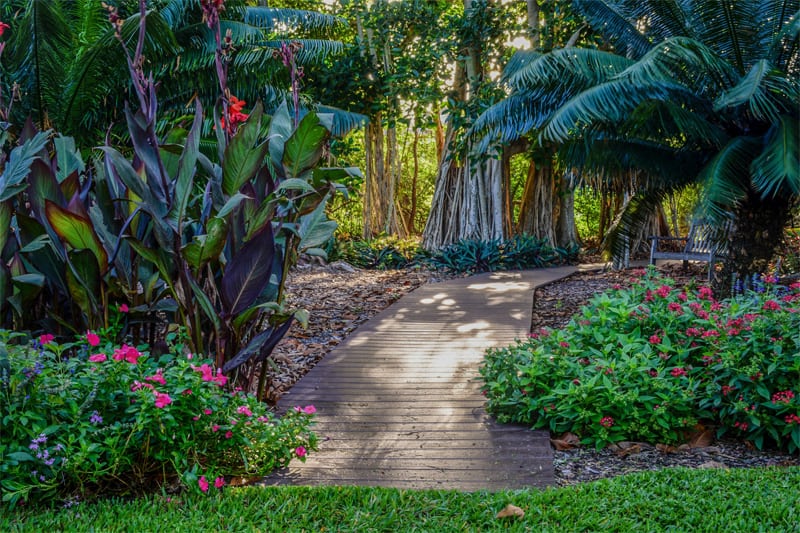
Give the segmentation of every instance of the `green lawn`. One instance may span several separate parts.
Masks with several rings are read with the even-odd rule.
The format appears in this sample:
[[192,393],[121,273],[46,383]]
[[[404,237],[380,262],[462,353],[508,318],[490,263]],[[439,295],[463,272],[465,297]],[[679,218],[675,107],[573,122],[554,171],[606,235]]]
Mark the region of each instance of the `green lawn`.
[[[298,487],[226,489],[220,496],[181,496],[169,502],[162,495],[126,502],[110,500],[51,511],[20,510],[0,517],[0,531],[290,531],[559,531],[702,531],[725,532],[764,531],[800,531],[800,467],[721,470],[668,469],[653,473],[641,473],[563,488],[487,493],[464,493],[453,491],[408,491],[359,487]],[[496,513],[511,502],[525,510],[524,518],[495,519]]]

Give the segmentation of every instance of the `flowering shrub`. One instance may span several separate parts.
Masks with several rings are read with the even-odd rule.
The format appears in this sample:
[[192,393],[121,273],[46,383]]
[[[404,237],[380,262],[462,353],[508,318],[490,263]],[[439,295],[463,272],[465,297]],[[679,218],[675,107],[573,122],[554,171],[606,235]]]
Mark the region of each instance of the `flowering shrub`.
[[671,444],[682,442],[698,423],[717,427],[717,435],[730,434],[753,442],[759,449],[768,443],[797,453],[800,445],[800,283],[781,288],[775,278],[766,278],[760,292],[749,292],[726,301],[717,301],[708,287],[675,289],[671,280],[641,270],[641,278],[629,289],[617,289],[594,297],[562,330],[545,329],[511,347],[489,351],[481,370],[489,409],[500,421],[525,423],[557,433],[570,431],[580,436],[583,443],[599,446],[622,440],[640,440]]
[[[98,491],[136,491],[176,482],[194,490],[208,491],[210,483],[219,489],[231,475],[264,475],[296,458],[304,461],[309,450],[315,450],[316,436],[309,430],[315,409],[307,405],[278,418],[253,396],[224,388],[227,378],[206,361],[182,353],[182,347],[171,337],[172,351],[156,359],[144,347],[114,346],[91,333],[69,347],[58,345],[47,334],[29,344],[13,344],[24,339],[23,335],[0,331],[0,491],[3,500],[12,506],[20,501],[33,500],[43,501],[61,497],[89,496]],[[77,355],[62,358],[66,349]]]

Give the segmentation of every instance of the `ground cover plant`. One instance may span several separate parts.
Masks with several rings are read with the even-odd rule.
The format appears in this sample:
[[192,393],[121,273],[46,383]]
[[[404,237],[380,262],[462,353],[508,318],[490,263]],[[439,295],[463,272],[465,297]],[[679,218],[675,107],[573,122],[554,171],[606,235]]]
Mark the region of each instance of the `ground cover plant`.
[[519,235],[506,239],[487,240],[471,239],[464,239],[449,245],[433,253],[424,262],[432,267],[458,273],[476,273],[529,268],[538,268],[573,262],[577,257],[579,250],[577,245],[564,248],[553,247],[548,244],[546,239],[541,239],[528,235]]
[[713,430],[717,436],[727,435],[748,440],[758,447],[775,446],[797,454],[800,444],[800,282],[783,287],[774,276],[761,279],[754,288],[727,299],[717,300],[709,287],[689,285],[680,289],[653,270],[634,271],[639,278],[628,290],[620,288],[596,296],[561,330],[544,329],[510,347],[490,351],[481,370],[489,411],[502,421],[523,423],[559,434],[569,431],[579,436],[583,443],[599,447],[622,440],[639,440],[670,445],[683,443],[699,430]]
[[207,359],[189,352],[180,335],[169,335],[169,349],[158,355],[145,346],[117,345],[90,331],[77,342],[64,345],[55,343],[52,335],[44,335],[28,343],[24,335],[0,330],[0,492],[4,504],[12,507],[21,502],[49,502],[73,498],[85,499],[96,494],[126,494],[166,487],[208,492],[210,485],[222,486],[234,476],[264,475],[296,458],[302,460],[316,445],[316,437],[310,430],[314,406],[301,406],[279,418],[253,396],[238,389],[225,388],[228,378]]
[[[110,500],[45,511],[24,510],[0,516],[0,528],[4,531],[73,531],[90,524],[98,531],[212,530],[217,531],[552,531],[796,531],[800,518],[800,497],[796,489],[800,481],[800,467],[702,470],[674,469],[623,476],[569,487],[496,492],[416,491],[369,487],[250,487],[242,489],[225,487],[213,497],[154,495],[133,501]],[[497,513],[511,503],[524,511],[524,517],[497,518]]]

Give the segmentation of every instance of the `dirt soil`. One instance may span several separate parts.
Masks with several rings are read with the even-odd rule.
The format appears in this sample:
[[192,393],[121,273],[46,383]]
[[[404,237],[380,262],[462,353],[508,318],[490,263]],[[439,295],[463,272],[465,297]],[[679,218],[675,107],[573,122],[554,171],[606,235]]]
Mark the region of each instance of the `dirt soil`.
[[[361,324],[409,292],[426,283],[435,283],[453,276],[423,269],[378,271],[356,269],[346,263],[338,262],[327,265],[301,265],[291,272],[287,282],[288,302],[290,306],[308,309],[310,315],[307,329],[295,324],[273,353],[274,364],[270,378],[269,400],[274,402],[333,348]],[[599,450],[555,444],[556,449],[554,461],[557,483],[565,485],[637,471],[679,466],[698,468],[740,467],[774,465],[800,465],[800,457],[775,452],[754,450],[744,443],[735,441],[718,441],[695,447],[667,448],[644,443],[621,443],[616,447]],[[618,285],[625,286],[633,281],[630,271],[599,270],[578,273],[535,291],[531,331],[546,327],[560,328],[595,294]],[[660,268],[680,285],[693,280],[703,282],[706,276],[698,266],[684,270],[679,264]]]

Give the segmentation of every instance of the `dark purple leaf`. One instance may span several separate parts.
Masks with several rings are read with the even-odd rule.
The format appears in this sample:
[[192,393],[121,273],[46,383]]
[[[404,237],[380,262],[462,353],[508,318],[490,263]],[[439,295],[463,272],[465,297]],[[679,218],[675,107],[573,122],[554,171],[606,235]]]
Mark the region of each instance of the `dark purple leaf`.
[[275,245],[271,227],[268,226],[248,240],[238,252],[234,254],[227,266],[221,282],[221,296],[224,308],[224,314],[228,317],[235,315],[245,310],[254,302],[269,283],[275,250]]
[[241,350],[231,359],[224,364],[222,370],[226,373],[238,367],[254,357],[254,361],[258,362],[262,361],[271,354],[278,342],[283,338],[293,322],[294,316],[292,315],[288,320],[276,328],[270,328],[258,334]]

